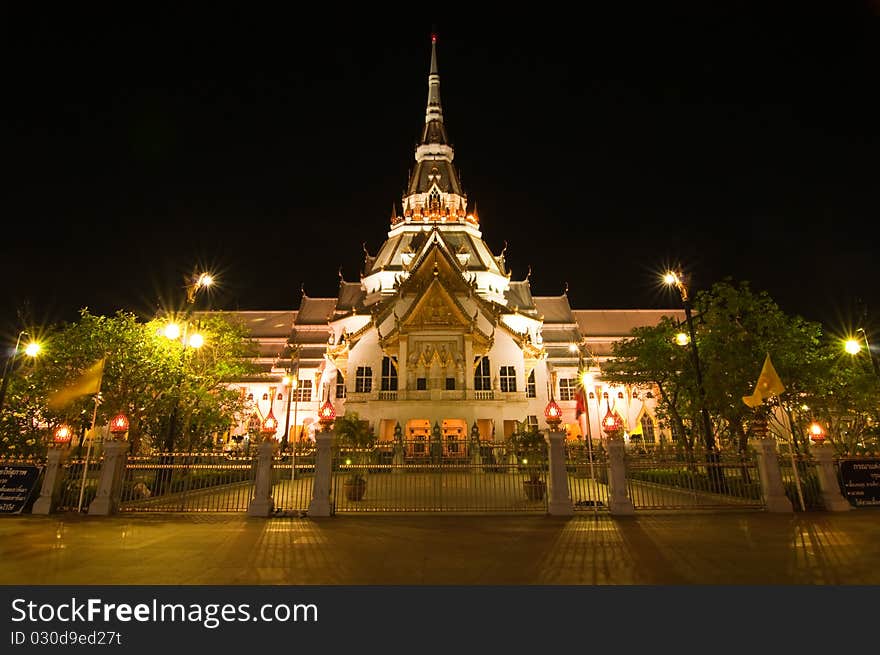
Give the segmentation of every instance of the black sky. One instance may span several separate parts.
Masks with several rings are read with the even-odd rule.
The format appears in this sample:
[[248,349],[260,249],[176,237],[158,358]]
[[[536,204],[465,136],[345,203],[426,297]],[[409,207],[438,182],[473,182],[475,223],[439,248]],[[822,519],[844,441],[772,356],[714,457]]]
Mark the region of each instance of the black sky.
[[14,10],[7,11],[5,120],[8,167],[0,295],[4,331],[15,334],[22,308],[39,324],[74,318],[80,306],[99,313],[124,308],[147,316],[161,303],[181,299],[184,274],[203,264],[218,270],[224,286],[210,299],[214,309],[295,309],[302,283],[310,296],[335,295],[339,266],[348,281],[359,278],[363,241],[373,254],[385,238],[392,203],[400,201],[424,115],[431,30],[437,29],[443,108],[464,188],[478,206],[484,237],[497,253],[506,241],[514,278],[522,279],[531,265],[533,293],[558,296],[568,283],[572,306],[583,308],[674,307],[676,298],[657,289],[656,276],[665,263],[681,262],[698,289],[729,275],[770,293],[784,309],[838,328],[855,325],[866,306],[871,324],[880,322],[877,260],[880,30],[878,4],[829,2],[826,6],[720,3],[683,7],[627,4],[614,11],[566,13],[475,15],[474,9],[355,15],[336,7],[307,13],[272,8],[187,14],[146,6],[115,15]]

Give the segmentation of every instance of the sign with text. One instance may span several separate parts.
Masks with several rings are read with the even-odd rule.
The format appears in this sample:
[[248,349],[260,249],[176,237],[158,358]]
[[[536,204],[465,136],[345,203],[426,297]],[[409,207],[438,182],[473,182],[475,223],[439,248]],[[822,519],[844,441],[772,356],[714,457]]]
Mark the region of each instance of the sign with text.
[[875,458],[866,459],[840,460],[839,467],[843,492],[850,501],[857,506],[880,506],[880,459]]
[[0,464],[0,513],[20,513],[34,494],[36,485],[39,478],[42,466],[19,464]]

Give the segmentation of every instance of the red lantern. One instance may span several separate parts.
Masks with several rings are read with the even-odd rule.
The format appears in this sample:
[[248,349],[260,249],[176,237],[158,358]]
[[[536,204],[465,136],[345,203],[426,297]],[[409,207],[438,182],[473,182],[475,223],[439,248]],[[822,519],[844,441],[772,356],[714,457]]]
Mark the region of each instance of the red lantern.
[[261,432],[267,436],[272,435],[277,431],[278,423],[277,419],[274,416],[272,409],[271,408],[268,414],[262,423],[261,428]]
[[622,421],[618,415],[612,412],[609,408],[605,416],[602,421],[603,430],[607,433],[615,433],[621,431],[623,427]]
[[552,397],[546,406],[544,412],[545,418],[548,424],[554,431],[558,429],[562,419],[562,410]]
[[815,422],[811,424],[809,431],[811,440],[817,445],[821,445],[824,441],[826,437],[823,428],[819,424]]
[[111,419],[109,430],[114,437],[118,437],[128,431],[129,427],[129,422],[125,414],[120,412]]
[[318,420],[322,427],[322,430],[327,431],[329,430],[336,417],[335,410],[329,398],[318,411]]
[[67,425],[63,424],[55,429],[54,436],[54,443],[66,443],[70,442],[72,434],[70,429]]

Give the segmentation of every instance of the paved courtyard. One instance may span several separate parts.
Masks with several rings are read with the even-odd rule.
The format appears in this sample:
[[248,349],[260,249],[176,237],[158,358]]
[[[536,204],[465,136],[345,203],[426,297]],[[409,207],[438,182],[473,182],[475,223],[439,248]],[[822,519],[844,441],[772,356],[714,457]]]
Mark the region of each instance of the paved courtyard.
[[256,519],[237,514],[129,514],[105,518],[73,515],[0,517],[0,584],[156,584],[163,585],[240,584],[419,585],[426,584],[497,585],[520,584],[582,585],[799,584],[880,584],[880,510],[864,509],[843,513],[815,512],[781,516],[758,511],[747,512],[654,514],[623,518],[591,514],[568,519],[543,516],[501,515],[342,515],[326,519],[290,518]]

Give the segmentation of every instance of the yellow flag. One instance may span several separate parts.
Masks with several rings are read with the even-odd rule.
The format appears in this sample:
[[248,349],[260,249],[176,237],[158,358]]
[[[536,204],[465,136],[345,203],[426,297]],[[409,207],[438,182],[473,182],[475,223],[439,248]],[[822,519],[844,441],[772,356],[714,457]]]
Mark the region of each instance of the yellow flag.
[[59,409],[71,402],[80,396],[94,394],[100,391],[102,381],[104,365],[105,361],[103,357],[92,365],[82,374],[75,380],[66,386],[52,394],[48,399],[47,403],[51,409]]
[[786,389],[775,370],[771,361],[769,354],[767,354],[766,358],[752,395],[743,397],[743,402],[750,407],[754,408],[759,406],[763,403],[764,399],[779,395]]

